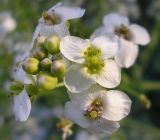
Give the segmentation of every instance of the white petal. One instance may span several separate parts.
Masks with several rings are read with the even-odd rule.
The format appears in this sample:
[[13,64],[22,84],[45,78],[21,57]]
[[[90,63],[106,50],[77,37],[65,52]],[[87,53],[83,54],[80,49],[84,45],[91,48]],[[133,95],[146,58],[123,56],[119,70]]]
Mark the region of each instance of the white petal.
[[54,9],[55,13],[61,17],[62,21],[64,21],[72,19],[79,18],[83,16],[85,12],[85,10],[78,7],[67,7],[62,6],[58,7]]
[[79,63],[83,63],[84,61],[83,57],[83,53],[88,46],[89,42],[86,40],[84,40],[80,38],[71,36],[66,36],[68,37],[64,37],[61,41],[60,46],[60,50],[63,55],[68,59],[71,61]]
[[99,136],[106,136],[104,137],[108,136],[116,131],[118,131],[116,130],[120,127],[119,123],[111,121],[105,120],[106,119],[101,119],[101,120],[97,122],[92,124],[91,126],[87,128],[88,131]]
[[108,34],[107,33],[107,28],[103,27],[99,27],[101,28],[96,29],[93,34],[92,34],[90,38],[92,39],[90,40],[92,40],[97,37],[104,35]]
[[50,26],[40,23],[39,24],[37,28],[38,31],[39,29],[39,34],[42,36],[51,37],[49,36],[56,35],[60,38],[70,35],[67,27],[65,23],[63,21],[62,23],[55,25]]
[[59,2],[58,3],[48,10],[48,11],[52,11],[61,6],[62,4],[63,3]]
[[112,88],[116,87],[120,84],[121,78],[121,70],[117,63],[113,60],[106,60],[105,62],[105,66],[103,70],[100,74],[95,76],[94,79],[94,80],[102,86],[108,88]]
[[128,68],[132,66],[135,62],[138,55],[139,50],[138,46],[134,44],[131,42],[121,39],[120,42],[121,45],[120,48],[119,52],[118,52],[116,57],[115,58],[116,62],[122,67]]
[[22,83],[24,83],[25,78],[26,74],[24,70],[22,68],[21,64],[17,67],[16,68],[13,73],[13,76],[14,80],[18,81]]
[[109,14],[105,16],[104,17],[103,22],[106,27],[110,28],[117,27],[121,25],[122,25],[122,24],[127,26],[129,23],[129,19],[125,16],[121,15],[117,13],[112,13],[110,14]]
[[65,116],[66,118],[71,120],[75,123],[79,125],[83,128],[85,128],[89,126],[90,124],[90,122],[85,118],[83,112],[84,114],[83,110],[80,109],[78,104],[77,104],[74,102],[67,102],[65,105]]
[[128,96],[124,93],[120,91],[116,90],[111,90],[106,93],[106,101],[104,107],[105,105],[105,108],[103,112],[103,118],[106,118],[107,120],[114,121],[119,121],[128,115],[130,111],[131,107],[131,101]]
[[98,48],[102,51],[103,57],[104,59],[113,58],[117,53],[119,47],[118,46],[118,37],[114,35],[107,35],[105,36],[101,36],[96,38],[92,41],[92,45]]
[[25,121],[27,120],[30,113],[31,108],[31,104],[30,99],[28,96],[28,95],[24,89],[18,96],[14,96],[14,106],[13,110],[14,108],[14,112],[16,119],[16,120],[21,121]]
[[79,106],[83,111],[83,109],[88,107],[97,97],[102,97],[102,100],[104,95],[103,92],[102,87],[97,84],[93,84],[91,87],[86,90],[83,91],[78,94],[73,93],[68,91],[68,92],[70,99],[80,105]]
[[150,39],[151,41],[150,36],[148,32],[145,28],[140,26],[136,24],[133,24],[129,26],[129,28],[131,32],[133,35],[133,42],[137,44],[143,45],[147,45],[150,41]]
[[65,77],[64,78],[64,82],[65,86],[69,89],[68,90],[74,93],[78,93],[85,90],[91,86],[92,82],[93,81],[84,75],[81,67],[76,65],[74,65],[70,67],[66,73]]

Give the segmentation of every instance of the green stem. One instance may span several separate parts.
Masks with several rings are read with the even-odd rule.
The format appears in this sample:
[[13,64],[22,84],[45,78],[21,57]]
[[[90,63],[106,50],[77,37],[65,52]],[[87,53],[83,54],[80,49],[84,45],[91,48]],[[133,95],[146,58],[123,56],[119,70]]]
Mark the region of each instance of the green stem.
[[59,88],[64,87],[64,83],[63,82],[58,84],[57,85],[55,88]]
[[160,90],[160,82],[150,81],[145,81],[147,82],[142,82],[141,84],[141,88],[145,90]]

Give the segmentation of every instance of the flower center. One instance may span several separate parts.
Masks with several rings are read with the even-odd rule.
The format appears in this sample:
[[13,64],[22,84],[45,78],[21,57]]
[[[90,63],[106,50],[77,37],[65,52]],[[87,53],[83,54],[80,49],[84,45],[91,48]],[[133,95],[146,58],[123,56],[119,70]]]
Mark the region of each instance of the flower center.
[[84,65],[87,69],[87,71],[91,74],[99,74],[104,66],[104,60],[102,58],[102,54],[101,50],[93,46],[89,46],[91,47],[88,47],[86,51],[84,53],[84,57],[85,61]]
[[127,40],[131,40],[132,38],[132,34],[128,28],[128,27],[122,24],[121,26],[115,29],[115,34],[118,35],[118,36],[123,38]]
[[103,106],[103,102],[102,99],[98,98],[96,99],[92,102],[90,106],[89,105],[85,111],[84,115],[90,120],[96,120],[100,118],[102,113]]
[[51,12],[53,13],[51,13],[44,11],[42,14],[43,19],[45,24],[47,24],[49,26],[59,24],[61,21],[60,17],[53,11]]

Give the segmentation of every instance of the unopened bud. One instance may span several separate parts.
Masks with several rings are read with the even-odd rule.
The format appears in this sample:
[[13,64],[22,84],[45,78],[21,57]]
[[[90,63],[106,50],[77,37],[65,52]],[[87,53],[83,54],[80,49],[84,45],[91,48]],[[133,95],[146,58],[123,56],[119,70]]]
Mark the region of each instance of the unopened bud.
[[44,45],[46,49],[46,51],[47,49],[49,53],[54,54],[61,52],[60,51],[59,47],[60,43],[60,40],[57,36],[53,35],[53,36],[45,40],[45,44]]
[[40,63],[40,68],[43,70],[47,70],[47,71],[51,69],[51,65],[52,63],[51,59],[47,58],[43,59]]
[[57,77],[54,77],[50,74],[46,73],[40,73],[37,78],[38,86],[41,88],[45,90],[53,90],[56,86],[58,82],[58,81]]
[[60,78],[62,78],[63,77],[65,73],[67,68],[65,62],[62,60],[57,60],[53,61],[53,62],[51,66],[51,73],[59,77]]
[[26,59],[23,64],[22,67],[24,70],[25,71],[29,74],[37,74],[39,70],[39,61],[35,58],[30,57]]
[[39,36],[35,39],[34,44],[34,48],[39,47],[44,47],[44,43],[46,39],[46,37],[44,36]]
[[41,60],[45,58],[46,56],[47,58],[47,54],[48,54],[46,50],[42,47],[35,47],[37,48],[33,48],[32,52],[33,56],[39,60]]
[[151,107],[151,103],[149,99],[148,99],[146,95],[140,95],[139,98],[140,100],[143,104],[146,109],[149,109]]

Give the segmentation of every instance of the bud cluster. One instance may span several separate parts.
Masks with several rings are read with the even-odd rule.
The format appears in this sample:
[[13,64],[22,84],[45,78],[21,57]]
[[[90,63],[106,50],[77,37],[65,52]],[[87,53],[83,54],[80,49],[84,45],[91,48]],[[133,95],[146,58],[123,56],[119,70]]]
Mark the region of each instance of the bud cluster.
[[60,45],[60,39],[56,36],[54,35],[48,38],[44,36],[39,36],[35,39],[33,47],[30,52],[30,54],[24,61],[22,65],[23,70],[28,74],[37,76],[36,77],[36,82],[38,87],[44,90],[52,90],[55,88],[59,81],[61,81],[66,71],[66,65],[64,61],[61,56],[59,47]]

